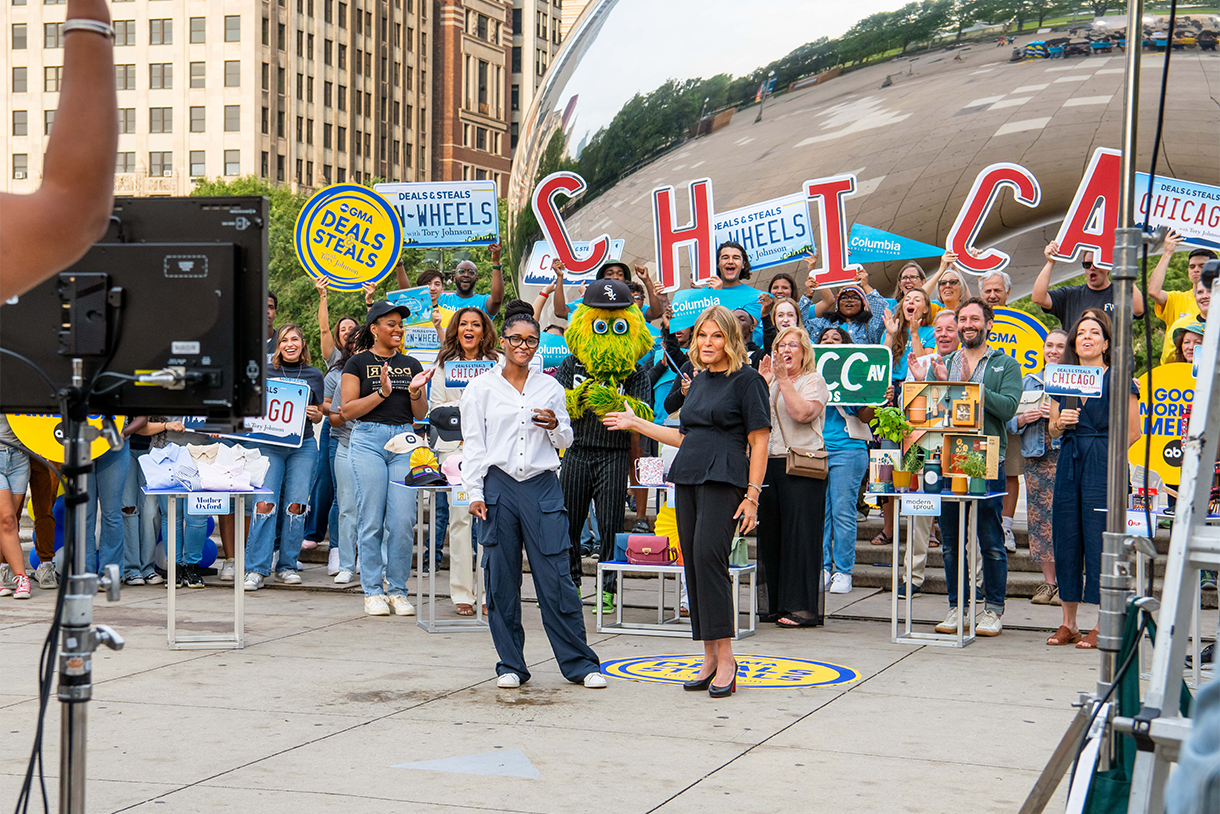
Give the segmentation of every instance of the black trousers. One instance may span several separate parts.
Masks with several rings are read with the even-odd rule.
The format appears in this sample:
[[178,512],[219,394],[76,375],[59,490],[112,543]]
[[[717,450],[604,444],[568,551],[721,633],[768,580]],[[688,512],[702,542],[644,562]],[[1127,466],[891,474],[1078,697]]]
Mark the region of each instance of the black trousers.
[[818,623],[822,622],[824,606],[822,586],[823,533],[826,496],[826,481],[812,478],[791,476],[786,473],[786,458],[768,458],[765,485],[759,499],[757,542],[758,546],[758,561],[767,590],[769,616],[796,613],[811,613]]
[[[580,550],[580,539],[583,527],[588,516],[590,501],[594,502],[601,542],[600,558],[604,563],[614,560],[615,538],[622,528],[631,462],[629,449],[615,450],[574,446],[565,453],[559,477],[568,514],[568,535],[571,547],[571,575],[577,587],[581,585],[582,573]],[[615,574],[605,574],[603,590],[615,592]]]
[[587,674],[600,671],[600,660],[587,644],[580,595],[569,578],[566,523],[562,492],[554,472],[545,472],[520,483],[494,466],[485,477],[484,498],[489,518],[479,522],[478,539],[482,550],[490,632],[499,657],[496,674],[516,673],[523,683],[531,677],[523,653],[525,636],[521,621],[522,549],[526,550],[545,630],[562,674],[571,682],[581,682]]
[[677,485],[675,491],[676,519],[690,604],[690,617],[693,640],[701,641],[731,638],[736,631],[728,561],[738,521],[732,519],[745,494],[745,489],[726,483],[714,481],[696,485]]

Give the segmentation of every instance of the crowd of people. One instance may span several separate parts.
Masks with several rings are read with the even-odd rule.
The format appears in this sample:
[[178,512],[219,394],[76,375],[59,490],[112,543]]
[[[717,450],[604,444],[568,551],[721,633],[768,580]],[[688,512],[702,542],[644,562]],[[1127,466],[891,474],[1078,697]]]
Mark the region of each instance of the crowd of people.
[[[1112,442],[1130,446],[1141,435],[1137,386],[1132,382],[1128,438],[1110,439],[1107,385],[1096,399],[1039,398],[1045,383],[990,342],[995,308],[1007,306],[1013,283],[1003,271],[967,278],[948,251],[931,275],[915,262],[904,264],[890,297],[873,287],[865,270],[849,285],[819,289],[808,256],[806,282],[778,273],[755,301],[735,311],[713,306],[690,328],[670,331],[673,308],[646,268],[610,260],[577,301],[594,308],[631,297],[657,339],[620,386],[621,394],[653,408],[651,420],[627,411],[569,419],[561,395],[590,375],[573,355],[540,380],[531,364],[544,333],[563,334],[571,314],[562,266],[532,304],[505,298],[498,246],[492,245],[492,293],[476,294],[477,267],[466,260],[453,271],[455,290],[446,292],[442,272],[427,268],[415,281],[431,291],[440,350],[427,367],[401,346],[410,309],[367,295],[368,313],[331,320],[325,284],[318,283],[321,363],[315,366],[300,325],[276,322],[278,301],[268,301],[268,377],[301,382],[309,391],[305,439],[299,447],[259,445],[268,463],[261,497],[248,511],[247,591],[259,590],[269,578],[295,585],[301,550],[329,540],[328,572],[340,586],[359,581],[370,616],[413,615],[407,596],[416,513],[414,492],[393,486],[411,474],[410,450],[393,443],[428,422],[439,465],[456,457],[472,499],[469,507],[438,499],[433,515],[436,549],[424,555],[424,568],[439,568],[447,539],[453,613],[474,616],[473,553],[480,544],[488,564],[487,607],[504,674],[529,679],[520,652],[520,551],[529,551],[549,635],[569,679],[583,681],[596,662],[571,603],[579,594],[583,555],[612,559],[627,506],[635,510],[633,532],[648,533],[647,491],[635,482],[634,461],[656,453],[658,443],[679,448],[669,471],[685,568],[683,608],[707,658],[696,688],[730,692],[712,680],[734,670],[728,553],[736,538],[757,526],[761,619],[789,628],[821,625],[827,593],[850,593],[875,409],[837,406],[814,363],[814,345],[883,344],[893,353],[891,404],[906,380],[977,382],[984,392],[983,432],[1005,440],[988,492],[1007,494],[978,502],[977,542],[981,557],[977,636],[1002,632],[1017,494],[1025,482],[1030,556],[1044,579],[1031,601],[1062,606],[1062,624],[1047,644],[1095,647],[1096,632],[1079,629],[1078,604],[1098,602],[1107,449]],[[99,568],[117,562],[128,585],[159,584],[164,578],[153,562],[157,538],[167,536],[168,499],[142,497],[143,458],[175,445],[218,443],[188,430],[181,417],[152,415],[125,424],[123,447],[98,457],[90,491],[87,545]],[[1084,257],[1082,285],[1051,287],[1057,247],[1051,243],[1031,298],[1064,326],[1048,331],[1041,361],[1110,368],[1113,298],[1108,272]],[[0,594],[29,597],[32,584],[16,533],[27,490],[35,523],[36,584],[53,589],[55,476],[10,446],[0,448]],[[1211,300],[1199,276],[1212,251],[1195,248],[1188,257],[1189,290],[1164,291],[1168,262],[1183,240],[1172,231],[1146,290],[1155,315],[1166,324],[1163,361],[1193,361]],[[928,550],[940,546],[947,574],[957,567],[958,505],[948,501],[940,518],[917,518],[911,526],[912,592],[921,593]],[[200,589],[208,519],[177,511],[179,586]],[[745,247],[727,242],[718,248],[716,288],[747,286],[752,272]],[[490,362],[498,385],[446,386],[443,366],[453,362]],[[220,518],[219,580],[234,580],[232,516]],[[818,477],[791,470],[788,460],[794,448],[822,461]],[[956,583],[948,580],[948,615],[936,629],[948,633],[959,626]],[[885,527],[871,542],[889,545],[896,501],[882,499]],[[616,587],[610,580],[600,586],[602,607],[613,609]],[[0,439],[19,445],[7,422],[0,419]],[[1133,316],[1142,315],[1145,301],[1136,292]]]

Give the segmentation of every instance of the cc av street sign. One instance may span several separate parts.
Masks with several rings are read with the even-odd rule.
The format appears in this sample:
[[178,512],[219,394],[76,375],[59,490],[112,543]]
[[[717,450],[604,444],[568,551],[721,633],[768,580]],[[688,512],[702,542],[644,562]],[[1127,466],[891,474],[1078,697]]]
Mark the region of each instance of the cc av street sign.
[[813,350],[817,369],[826,381],[830,395],[829,404],[841,406],[863,406],[884,404],[886,393],[891,383],[892,369],[892,359],[890,349],[883,345],[816,345]]

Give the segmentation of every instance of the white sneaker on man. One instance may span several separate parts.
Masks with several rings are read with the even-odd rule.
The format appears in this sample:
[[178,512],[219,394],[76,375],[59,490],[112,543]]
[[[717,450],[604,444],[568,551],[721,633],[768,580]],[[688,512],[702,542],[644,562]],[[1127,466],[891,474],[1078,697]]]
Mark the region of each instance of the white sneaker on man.
[[598,672],[594,672],[586,675],[583,680],[584,688],[597,689],[607,688],[607,681],[604,675]]
[[389,604],[395,615],[402,616],[415,616],[415,609],[406,596],[400,595],[391,595],[389,598]]
[[327,570],[327,575],[332,576],[338,574],[340,570],[339,551],[337,546],[331,546],[329,550]]
[[497,680],[497,687],[504,689],[518,688],[521,684],[519,676],[514,673],[506,673],[500,675]]
[[42,562],[35,570],[34,576],[40,588],[50,590],[57,589],[59,585],[59,580],[53,562]]
[[829,592],[833,594],[846,594],[851,592],[852,588],[852,578],[850,574],[840,573],[836,573],[832,576]]
[[219,579],[222,581],[230,582],[235,580],[235,560],[232,558],[228,558],[224,560],[220,570]]
[[351,571],[341,570],[334,578],[334,584],[344,585],[351,584],[354,580],[354,575]]
[[280,583],[293,585],[300,584],[302,580],[298,572],[294,570],[285,570],[277,572],[277,578]]
[[[943,622],[935,626],[935,632],[943,634],[954,634],[957,632],[959,615],[957,607],[952,607]],[[969,631],[969,627],[968,623],[963,623],[963,632]]]
[[990,637],[998,636],[1002,631],[1002,627],[1001,618],[993,612],[985,609],[976,619],[975,630],[975,635]]
[[1003,531],[1005,549],[1010,553],[1014,553],[1016,550],[1016,546],[1014,533],[1011,528],[1004,528]]
[[390,609],[387,598],[383,593],[378,595],[372,595],[364,597],[364,610],[367,615],[374,616],[387,616],[391,615]]
[[248,572],[245,577],[243,588],[246,591],[256,591],[264,587],[265,579],[263,575],[255,572]]

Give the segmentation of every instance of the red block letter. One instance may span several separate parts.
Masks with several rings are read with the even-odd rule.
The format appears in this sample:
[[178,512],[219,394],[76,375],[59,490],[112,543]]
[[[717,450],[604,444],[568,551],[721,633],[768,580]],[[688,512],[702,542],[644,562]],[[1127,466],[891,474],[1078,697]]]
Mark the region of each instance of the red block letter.
[[1055,259],[1074,262],[1083,251],[1092,251],[1094,264],[1106,269],[1112,268],[1115,237],[1119,216],[1121,165],[1121,151],[1105,148],[1096,148],[1056,238],[1060,249]]
[[1016,201],[1028,207],[1036,207],[1040,200],[1040,187],[1034,175],[1023,167],[1009,163],[997,163],[989,166],[979,173],[947,237],[947,247],[958,255],[956,264],[960,269],[974,274],[1002,270],[1011,262],[1009,255],[993,247],[976,253],[974,242],[992,207],[999,198],[1002,188],[1011,187]]
[[677,226],[673,198],[674,186],[661,187],[653,190],[653,208],[655,247],[658,269],[658,277],[666,291],[674,291],[680,287],[677,250],[681,247],[689,247],[692,260],[691,276],[694,284],[699,285],[711,279],[716,270],[715,246],[713,240],[712,182],[709,177],[690,182],[691,221],[681,228]]
[[862,267],[858,264],[847,264],[847,232],[843,197],[856,191],[856,178],[852,175],[843,175],[805,181],[805,194],[808,199],[818,199],[818,205],[823,264],[822,268],[814,271],[818,286],[833,285],[842,285],[853,282],[856,274]]
[[556,256],[564,265],[567,272],[574,276],[597,270],[608,257],[610,250],[610,237],[605,233],[592,241],[590,254],[582,260],[576,257],[563,219],[554,202],[554,196],[561,191],[573,199],[582,194],[588,188],[583,179],[575,173],[559,171],[545,177],[537,186],[533,194],[532,207],[547,240],[554,250]]

